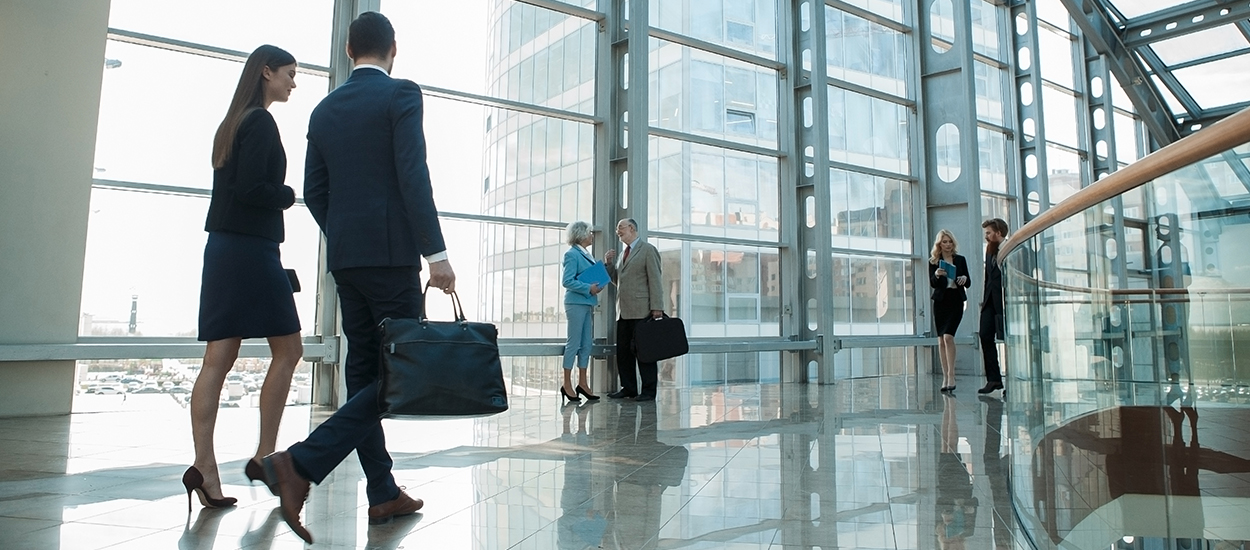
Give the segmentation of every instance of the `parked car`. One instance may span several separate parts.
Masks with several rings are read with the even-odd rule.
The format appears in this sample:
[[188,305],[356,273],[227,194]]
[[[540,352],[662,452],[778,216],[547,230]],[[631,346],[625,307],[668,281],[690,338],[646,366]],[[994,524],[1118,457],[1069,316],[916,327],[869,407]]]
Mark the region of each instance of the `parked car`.
[[115,386],[105,385],[103,386],[98,386],[95,391],[96,394],[105,395],[125,393],[123,392],[124,391]]
[[161,391],[156,385],[152,384],[148,384],[133,392],[139,394],[146,394],[161,393]]
[[167,387],[167,393],[174,394],[187,394],[192,392],[189,388],[180,385],[180,386]]

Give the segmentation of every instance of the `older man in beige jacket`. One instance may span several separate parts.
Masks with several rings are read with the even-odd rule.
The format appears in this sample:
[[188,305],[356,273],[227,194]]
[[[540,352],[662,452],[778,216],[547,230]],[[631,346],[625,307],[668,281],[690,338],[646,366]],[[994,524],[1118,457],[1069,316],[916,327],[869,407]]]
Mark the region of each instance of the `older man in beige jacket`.
[[[605,263],[612,282],[617,285],[619,319],[617,326],[617,365],[621,388],[607,396],[615,399],[633,398],[639,401],[655,401],[659,365],[655,362],[638,362],[635,355],[634,338],[636,324],[648,317],[660,318],[665,308],[661,280],[660,255],[655,247],[641,240],[638,235],[637,224],[632,218],[619,220],[615,233],[626,246],[618,264],[615,249],[605,253]],[[636,372],[641,376],[641,390],[639,387]]]

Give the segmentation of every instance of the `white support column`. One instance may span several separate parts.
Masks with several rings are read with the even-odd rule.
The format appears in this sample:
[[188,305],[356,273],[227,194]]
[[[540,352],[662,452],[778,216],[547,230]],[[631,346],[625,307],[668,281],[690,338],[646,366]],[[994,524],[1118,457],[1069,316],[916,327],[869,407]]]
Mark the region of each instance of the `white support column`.
[[[76,342],[78,334],[88,215],[109,8],[109,0],[8,0],[0,4],[0,48],[7,52],[0,64],[5,83],[0,90],[0,214],[0,344],[63,344]],[[73,360],[0,362],[0,417],[70,413],[76,365]]]

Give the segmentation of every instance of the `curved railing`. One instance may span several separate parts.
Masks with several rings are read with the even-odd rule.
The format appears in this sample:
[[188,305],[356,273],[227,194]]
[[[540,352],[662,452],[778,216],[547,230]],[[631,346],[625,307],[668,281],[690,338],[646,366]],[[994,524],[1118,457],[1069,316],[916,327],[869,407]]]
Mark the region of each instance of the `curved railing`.
[[997,256],[1005,274],[1007,401],[1012,471],[1012,502],[1023,533],[1038,548],[1095,548],[1204,547],[1202,540],[1250,540],[1250,521],[1214,522],[1217,504],[1250,516],[1250,318],[1250,112],[1246,110],[1123,168],[1042,213],[1006,240]]

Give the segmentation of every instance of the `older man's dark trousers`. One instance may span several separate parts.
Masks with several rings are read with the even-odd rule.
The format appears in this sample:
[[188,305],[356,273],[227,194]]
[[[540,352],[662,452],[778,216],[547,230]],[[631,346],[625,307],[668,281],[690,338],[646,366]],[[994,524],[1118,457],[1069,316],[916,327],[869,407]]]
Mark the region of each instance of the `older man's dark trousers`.
[[[651,396],[656,395],[658,374],[658,362],[640,362],[636,360],[634,338],[636,325],[646,319],[619,319],[617,325],[617,369],[621,387],[628,393]],[[638,374],[641,378],[641,391],[638,385]]]

